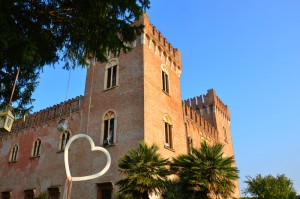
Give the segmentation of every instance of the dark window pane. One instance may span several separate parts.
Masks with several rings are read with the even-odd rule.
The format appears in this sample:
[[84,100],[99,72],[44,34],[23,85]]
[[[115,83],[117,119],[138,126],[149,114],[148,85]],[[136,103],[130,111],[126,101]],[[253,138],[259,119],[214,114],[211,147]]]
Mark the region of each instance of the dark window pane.
[[108,68],[107,73],[107,88],[110,88],[111,86],[111,68]]
[[70,133],[68,131],[66,134],[66,143],[67,143],[70,137]]
[[102,192],[102,199],[111,199],[111,191],[112,193],[111,189],[103,189]]
[[103,145],[107,145],[108,144],[107,140],[108,136],[108,128],[109,120],[105,120],[104,123],[104,140]]
[[10,192],[2,192],[2,199],[10,199]]
[[61,145],[60,150],[63,150],[65,145],[64,140],[65,142],[65,133],[62,133],[61,141]]
[[110,144],[114,143],[113,142],[114,132],[114,118],[110,119],[110,126],[109,135],[108,139]]
[[172,143],[172,126],[168,124],[169,130],[169,135],[168,133],[169,140],[170,148],[173,148]]
[[166,83],[165,88],[166,88],[165,90],[168,94],[169,92],[169,87],[168,76],[169,75],[165,74],[165,85]]
[[59,193],[59,189],[57,188],[49,188],[48,191],[48,197],[49,195],[48,199],[59,199],[59,195],[60,197]]
[[34,146],[34,150],[32,155],[35,156],[36,155],[37,147],[37,141],[35,141]]
[[37,150],[36,155],[39,155],[40,154],[40,150],[41,142],[39,139],[37,142]]
[[16,146],[15,155],[14,161],[15,160],[17,159],[18,150],[18,146]]
[[162,84],[164,92],[165,90],[165,75],[163,74],[165,74],[163,70],[162,72]]
[[116,65],[112,67],[113,71],[112,76],[112,86],[116,86],[117,71],[117,66]]
[[34,199],[34,191],[32,190],[25,190],[24,193],[24,199]]
[[168,125],[165,121],[165,142],[168,143],[169,143],[168,132]]
[[110,183],[100,183],[102,184],[98,184],[97,197],[97,199],[111,199],[112,197],[112,184]]
[[15,146],[13,150],[13,152],[12,161],[16,161],[16,159],[18,151],[18,146]]

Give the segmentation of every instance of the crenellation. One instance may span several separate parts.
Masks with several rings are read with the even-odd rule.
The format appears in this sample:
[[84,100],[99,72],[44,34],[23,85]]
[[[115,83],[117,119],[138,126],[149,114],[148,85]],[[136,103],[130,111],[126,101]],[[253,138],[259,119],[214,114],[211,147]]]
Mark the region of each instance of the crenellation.
[[213,89],[209,89],[211,90],[208,90],[207,94],[198,96],[193,98],[190,98],[183,101],[185,102],[194,109],[197,110],[202,115],[205,113],[209,114],[215,112],[215,111],[220,113],[222,115],[228,120],[230,121],[230,115],[228,106],[223,103],[216,94],[214,90]]
[[197,103],[196,98],[195,96],[194,98],[192,98],[190,99],[191,103],[191,106],[195,111]]
[[216,105],[217,107],[225,116],[226,117],[230,120],[230,115],[228,106],[223,103],[218,96],[215,96],[216,101]]
[[17,133],[17,132],[27,128],[33,127],[40,124],[53,119],[70,114],[73,112],[79,111],[81,107],[80,105],[82,104],[81,101],[83,100],[83,96],[78,96],[62,103],[61,103],[40,111],[27,116],[25,120],[16,120],[14,124],[11,133],[2,133],[2,135],[0,135],[0,137],[6,134],[12,134]]
[[203,102],[203,98],[201,94],[200,96],[195,97],[197,98],[197,104],[196,105],[200,107],[204,104]]
[[199,127],[204,131],[214,138],[215,140],[217,139],[218,131],[214,126],[203,117],[197,111],[191,107],[191,99],[189,99],[182,102],[183,110],[185,113],[184,117],[185,119],[193,122],[193,124],[197,125],[197,127]]
[[174,48],[155,26],[151,24],[148,18],[148,16],[144,15],[141,19],[141,20],[144,25],[144,36],[141,37],[144,39],[149,41],[144,41],[141,43],[148,45],[148,49],[152,49],[151,46],[153,43],[154,47],[154,54],[157,54],[156,50],[159,50],[159,54],[161,60],[163,56],[168,57],[170,61],[174,62],[175,67],[175,71],[180,77],[181,71],[181,67],[182,63],[181,62],[181,55],[180,51],[176,48]]

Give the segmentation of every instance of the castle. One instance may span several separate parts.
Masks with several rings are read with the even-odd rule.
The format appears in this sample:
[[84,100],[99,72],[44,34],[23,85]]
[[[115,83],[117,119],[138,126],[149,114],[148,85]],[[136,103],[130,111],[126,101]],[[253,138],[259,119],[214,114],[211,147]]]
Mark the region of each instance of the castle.
[[[112,164],[107,173],[101,177],[89,181],[73,183],[72,198],[93,198],[104,199],[117,198],[117,187],[115,183],[121,178],[118,168],[118,160],[120,156],[136,146],[143,140],[150,145],[154,143],[159,146],[159,153],[164,157],[173,157],[190,151],[192,146],[198,148],[203,140],[213,143],[219,142],[225,145],[225,155],[234,155],[230,130],[230,115],[228,107],[219,99],[213,89],[208,90],[207,94],[190,99],[182,101],[180,86],[180,76],[182,71],[181,54],[179,50],[173,47],[149,21],[145,14],[139,21],[144,24],[144,31],[135,42],[128,44],[134,49],[126,54],[120,54],[117,58],[107,53],[108,63],[96,63],[88,68],[84,95],[40,111],[26,117],[26,121],[15,122],[11,133],[1,133],[0,138],[0,193],[3,199],[32,198],[46,191],[50,199],[62,198],[64,186],[66,178],[63,153],[66,143],[71,136],[81,133],[89,135],[96,145],[105,147],[112,156]],[[77,140],[70,146],[69,157],[72,176],[81,176],[93,174],[105,165],[103,154],[90,151],[90,147],[85,140]],[[67,131],[59,132],[56,127],[63,118],[69,123]],[[238,184],[235,194],[232,198],[239,198]]]

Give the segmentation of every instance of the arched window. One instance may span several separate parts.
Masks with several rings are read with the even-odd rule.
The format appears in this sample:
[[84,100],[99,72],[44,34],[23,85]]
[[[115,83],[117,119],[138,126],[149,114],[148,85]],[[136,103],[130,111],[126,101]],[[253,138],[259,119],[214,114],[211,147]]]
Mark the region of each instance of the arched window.
[[168,75],[168,71],[165,65],[163,65],[161,66],[162,70],[162,89],[165,93],[169,94],[169,82]]
[[117,59],[113,58],[115,59],[110,60],[106,65],[105,72],[105,76],[104,89],[109,89],[114,87],[118,85],[118,67],[119,63]]
[[67,143],[70,137],[70,132],[68,131],[63,131],[65,132],[61,132],[60,136],[59,147],[59,151],[63,151],[64,150]]
[[37,138],[33,144],[31,154],[32,157],[38,157],[40,154],[41,141],[38,137],[38,140]]
[[170,118],[166,113],[164,116],[164,125],[165,141],[165,147],[171,148],[172,150],[173,146],[172,130],[172,122]]
[[17,160],[18,150],[18,145],[14,145],[11,150],[10,161],[11,162],[15,162]]
[[223,127],[224,139],[225,142],[228,142],[226,129],[227,128]]
[[103,120],[103,143],[102,141],[103,146],[106,146],[111,145],[115,143],[115,139],[116,123],[115,113],[113,111],[109,111],[104,115]]

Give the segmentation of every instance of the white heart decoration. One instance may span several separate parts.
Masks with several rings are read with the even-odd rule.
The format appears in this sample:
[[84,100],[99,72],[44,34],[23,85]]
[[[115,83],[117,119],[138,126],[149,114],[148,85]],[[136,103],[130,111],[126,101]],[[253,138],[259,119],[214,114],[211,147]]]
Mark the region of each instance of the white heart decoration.
[[[77,134],[70,138],[66,145],[64,152],[64,159],[66,174],[67,174],[67,178],[71,178],[72,181],[81,181],[90,180],[101,176],[105,173],[106,173],[109,168],[111,164],[111,158],[109,153],[105,148],[101,147],[96,147],[94,144],[93,140],[88,135],[84,134]],[[68,154],[69,148],[72,142],[79,138],[84,138],[88,140],[91,146],[91,150],[94,151],[101,151],[105,154],[107,158],[107,162],[105,167],[99,172],[95,174],[81,177],[72,177],[70,171],[69,165]]]

